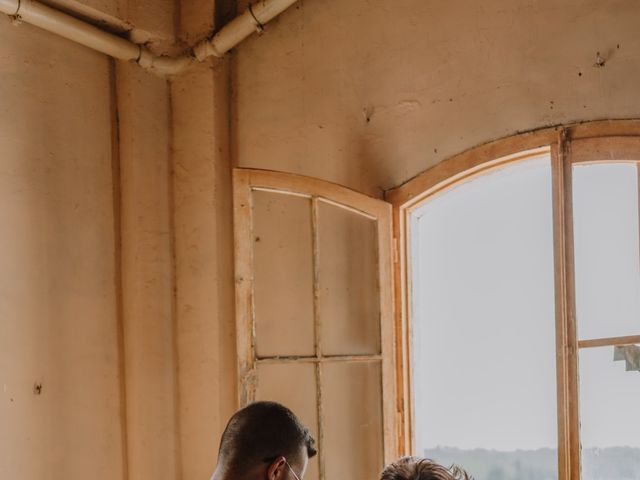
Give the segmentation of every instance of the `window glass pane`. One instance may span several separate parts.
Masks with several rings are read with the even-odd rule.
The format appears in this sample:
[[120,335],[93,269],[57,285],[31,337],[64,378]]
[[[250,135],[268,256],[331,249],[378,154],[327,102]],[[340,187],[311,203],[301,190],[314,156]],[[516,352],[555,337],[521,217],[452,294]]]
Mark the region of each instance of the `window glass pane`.
[[324,446],[326,473],[326,479],[370,480],[378,478],[383,465],[381,370],[379,362],[351,363],[336,362],[323,364],[322,382],[323,386],[324,430],[325,439]]
[[545,156],[512,165],[459,185],[435,197],[414,211],[410,217],[411,312],[413,336],[412,365],[414,404],[415,453],[447,463],[458,463],[479,480],[516,479],[533,478],[537,480],[557,478],[556,440],[557,436],[556,411],[554,276],[550,160]]
[[256,350],[258,356],[293,355],[314,355],[313,267],[311,212],[310,199],[298,196],[258,191],[253,191],[254,276],[254,297],[256,328]]
[[[635,356],[640,361],[639,353],[629,352],[629,359],[614,360],[614,347],[582,348],[579,354],[580,388],[580,406],[583,480],[602,480],[606,479],[625,480],[636,480],[640,478],[640,371],[632,369],[639,364],[632,365]],[[640,352],[640,346],[635,350]]]
[[[315,364],[262,364],[258,366],[258,380],[256,394],[256,400],[267,400],[279,402],[291,409],[296,415],[310,430],[315,439],[318,440],[317,431],[318,420],[317,415],[317,400],[315,368]],[[304,476],[305,480],[315,480],[319,479],[317,458],[312,458],[309,463],[307,472]]]
[[576,290],[576,302],[579,338],[583,339],[640,334],[640,248],[639,244],[637,166],[630,163],[604,163],[591,165],[577,165],[573,167],[573,181]]
[[380,320],[378,282],[377,240],[376,221],[355,212],[320,200],[318,212],[319,238],[319,308],[321,324],[323,354],[328,355],[351,354],[375,354],[380,352]]

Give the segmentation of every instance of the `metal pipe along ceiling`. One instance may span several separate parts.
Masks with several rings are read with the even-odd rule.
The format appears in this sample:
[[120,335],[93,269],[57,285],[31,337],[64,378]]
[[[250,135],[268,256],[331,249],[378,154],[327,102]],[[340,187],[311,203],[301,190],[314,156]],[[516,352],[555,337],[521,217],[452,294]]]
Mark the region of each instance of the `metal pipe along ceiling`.
[[102,30],[94,26],[33,0],[0,0],[0,11],[14,18],[65,38],[117,59],[137,62],[142,67],[161,75],[174,75],[179,74],[196,61],[202,61],[211,56],[221,57],[254,32],[262,30],[263,26],[298,0],[261,0],[250,6],[241,14],[226,25],[211,38],[203,41],[188,52],[176,57],[156,55],[143,46]]

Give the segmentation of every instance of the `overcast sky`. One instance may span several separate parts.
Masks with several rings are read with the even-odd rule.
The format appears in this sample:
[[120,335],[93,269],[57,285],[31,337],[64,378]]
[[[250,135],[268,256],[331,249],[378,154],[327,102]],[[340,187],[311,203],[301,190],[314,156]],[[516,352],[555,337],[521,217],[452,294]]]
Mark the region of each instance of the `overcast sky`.
[[[412,215],[410,226],[413,323],[413,373],[416,452],[437,446],[507,450],[556,447],[556,400],[551,171],[548,155],[488,174],[454,188],[426,203]],[[638,233],[637,173],[634,164],[577,167],[574,178],[578,307],[580,338],[640,334],[640,281]],[[604,447],[618,445],[640,446],[640,372],[625,372],[624,362],[613,362],[612,347],[581,351],[581,388],[583,445]]]

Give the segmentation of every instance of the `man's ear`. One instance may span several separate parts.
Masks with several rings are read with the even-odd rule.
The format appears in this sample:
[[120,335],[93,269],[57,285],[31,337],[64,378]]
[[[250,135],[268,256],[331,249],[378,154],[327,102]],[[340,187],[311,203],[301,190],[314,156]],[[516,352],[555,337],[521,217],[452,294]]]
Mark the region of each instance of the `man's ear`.
[[273,461],[269,466],[267,470],[267,480],[280,480],[284,478],[286,473],[286,461],[285,457],[281,456]]

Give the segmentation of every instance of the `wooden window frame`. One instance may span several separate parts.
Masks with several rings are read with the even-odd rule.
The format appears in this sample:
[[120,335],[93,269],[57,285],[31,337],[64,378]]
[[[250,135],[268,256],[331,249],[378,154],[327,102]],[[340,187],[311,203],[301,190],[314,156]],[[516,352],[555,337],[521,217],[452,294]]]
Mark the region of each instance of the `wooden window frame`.
[[[257,365],[261,363],[314,363],[317,389],[318,441],[320,479],[324,478],[325,467],[323,450],[324,440],[323,432],[324,416],[321,383],[321,364],[337,361],[347,363],[367,361],[378,361],[381,366],[383,457],[385,464],[394,460],[399,454],[397,443],[396,378],[394,326],[392,236],[392,209],[388,203],[329,182],[288,173],[252,169],[234,168],[233,175],[235,255],[236,314],[239,404],[243,406],[254,400],[256,395]],[[253,299],[253,245],[252,191],[264,191],[309,198],[311,202],[312,244],[314,272],[314,356],[258,357],[256,353],[256,330]],[[320,201],[329,203],[341,208],[356,212],[376,222],[379,270],[378,274],[381,354],[344,355],[323,355],[318,308],[319,289],[318,280],[318,205]]]
[[399,187],[387,191],[385,197],[393,206],[395,259],[394,277],[397,381],[396,389],[399,418],[398,447],[403,454],[412,454],[414,449],[411,358],[410,267],[408,256],[408,216],[416,207],[452,186],[486,173],[546,152],[551,156],[552,176],[556,341],[557,410],[558,434],[558,480],[581,480],[581,462],[579,422],[578,349],[599,346],[622,345],[640,342],[640,335],[582,340],[578,342],[576,322],[572,188],[572,168],[574,164],[613,161],[629,161],[638,164],[638,177],[640,186],[640,120],[599,121],[544,129],[503,139],[477,147],[438,163]]

